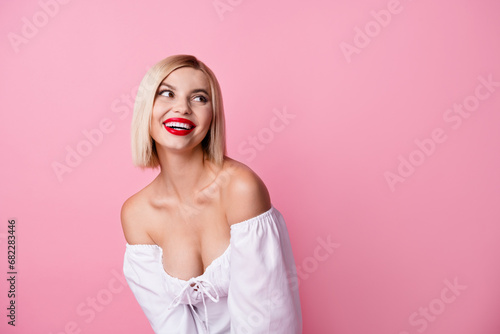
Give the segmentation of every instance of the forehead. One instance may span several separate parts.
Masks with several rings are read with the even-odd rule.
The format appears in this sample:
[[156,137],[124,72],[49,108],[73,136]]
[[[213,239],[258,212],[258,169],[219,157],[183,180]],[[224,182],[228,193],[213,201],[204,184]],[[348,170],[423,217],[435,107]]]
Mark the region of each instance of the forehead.
[[199,70],[189,67],[181,67],[171,72],[162,82],[163,83],[168,84],[180,90],[185,89],[204,89],[209,90],[210,86],[209,81],[207,77],[203,71]]

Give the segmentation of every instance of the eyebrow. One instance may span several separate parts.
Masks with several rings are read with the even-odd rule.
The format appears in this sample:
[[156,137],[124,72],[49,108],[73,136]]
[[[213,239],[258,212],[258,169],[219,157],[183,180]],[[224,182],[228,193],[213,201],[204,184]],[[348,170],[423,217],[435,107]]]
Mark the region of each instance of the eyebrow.
[[[190,93],[196,93],[200,92],[204,93],[209,96],[211,95],[204,89],[195,89]],[[162,83],[161,82],[160,87],[163,86],[165,86],[173,90],[177,90],[176,89],[175,87],[170,85],[166,83]]]

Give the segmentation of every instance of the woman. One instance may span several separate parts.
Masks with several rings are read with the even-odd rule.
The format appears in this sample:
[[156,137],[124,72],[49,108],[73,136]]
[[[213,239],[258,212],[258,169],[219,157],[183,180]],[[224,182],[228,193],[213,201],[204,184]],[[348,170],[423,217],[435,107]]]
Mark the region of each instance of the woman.
[[204,63],[189,55],[175,55],[162,60],[150,69],[141,82],[135,104],[132,125],[132,150],[135,165],[145,168],[160,168],[160,174],[148,185],[123,203],[121,217],[124,234],[127,241],[124,262],[124,274],[131,289],[156,333],[301,333],[302,321],[296,272],[291,245],[283,216],[272,206],[267,189],[259,177],[248,167],[226,156],[223,106],[220,87],[214,74]]

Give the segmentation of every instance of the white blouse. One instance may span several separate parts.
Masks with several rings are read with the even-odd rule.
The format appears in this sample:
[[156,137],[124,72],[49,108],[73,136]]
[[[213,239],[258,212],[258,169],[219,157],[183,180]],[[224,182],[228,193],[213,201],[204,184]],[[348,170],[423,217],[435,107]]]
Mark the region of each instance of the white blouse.
[[127,282],[156,334],[176,333],[183,334],[207,333],[256,334],[260,333],[279,334],[291,334],[302,333],[302,319],[296,269],[290,241],[284,218],[277,209],[272,206],[269,210],[248,220],[230,226],[230,244],[223,254],[214,260],[200,276],[191,278],[187,281],[170,276],[164,269],[162,259],[162,248],[156,245],[140,244],[126,244],[123,269]]

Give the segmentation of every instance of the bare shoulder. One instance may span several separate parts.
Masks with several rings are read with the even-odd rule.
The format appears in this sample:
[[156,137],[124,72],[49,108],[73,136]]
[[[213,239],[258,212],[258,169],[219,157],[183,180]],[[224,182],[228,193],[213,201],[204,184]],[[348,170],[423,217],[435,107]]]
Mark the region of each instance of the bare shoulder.
[[228,222],[231,225],[247,220],[267,211],[271,208],[271,202],[269,193],[264,183],[261,179],[254,171],[244,164],[235,160],[229,158],[225,162],[223,170],[229,177],[224,193],[224,205]]
[[122,206],[121,211],[121,222],[125,240],[130,244],[154,244],[153,240],[151,239],[144,224],[147,213],[148,204],[144,195],[144,191],[140,191],[126,200]]

